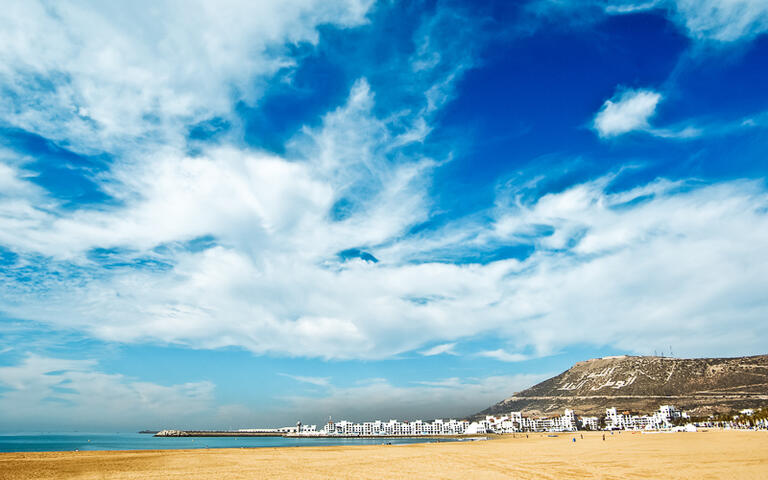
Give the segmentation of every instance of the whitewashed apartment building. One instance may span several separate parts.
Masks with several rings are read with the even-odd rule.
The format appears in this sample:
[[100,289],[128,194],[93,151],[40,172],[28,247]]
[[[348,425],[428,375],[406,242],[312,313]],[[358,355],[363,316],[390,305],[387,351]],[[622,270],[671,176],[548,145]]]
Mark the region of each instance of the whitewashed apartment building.
[[606,409],[605,428],[608,430],[632,430],[655,429],[666,429],[672,427],[673,421],[680,418],[688,418],[687,414],[678,410],[673,406],[669,405],[662,405],[657,412],[652,415],[632,415],[627,412],[622,413],[618,413],[616,408],[610,408]]
[[386,422],[378,420],[370,422],[356,423],[344,420],[335,422],[329,421],[320,432],[324,435],[341,436],[366,436],[389,435],[457,435],[464,434],[469,425],[468,421],[452,419],[448,420],[438,419],[432,422],[426,422],[421,420],[409,421],[392,420]]
[[473,428],[475,424],[470,425],[470,433],[505,433],[528,432],[543,432],[547,431],[554,432],[577,431],[577,422],[573,410],[567,408],[562,416],[533,418],[524,417],[521,412],[512,412],[508,415],[496,416],[486,416],[485,420],[476,423],[477,427]]
[[[572,409],[565,409],[563,416],[532,418],[524,417],[521,412],[511,412],[507,415],[497,416],[486,416],[484,420],[470,424],[465,433],[477,434],[490,433],[547,432],[572,432],[580,429],[593,430],[600,430],[600,419],[596,416],[577,418]],[[605,423],[605,430],[621,430],[666,429],[671,428],[675,419],[688,418],[687,414],[670,405],[663,405],[652,415],[632,415],[627,412],[619,413],[616,408],[610,408],[606,410]]]

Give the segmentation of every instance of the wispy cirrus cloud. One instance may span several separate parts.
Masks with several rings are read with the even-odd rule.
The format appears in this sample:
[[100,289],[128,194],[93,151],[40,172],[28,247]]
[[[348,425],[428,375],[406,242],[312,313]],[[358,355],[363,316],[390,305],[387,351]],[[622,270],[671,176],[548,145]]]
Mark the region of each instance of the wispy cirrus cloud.
[[531,13],[540,18],[563,15],[569,21],[579,24],[589,24],[608,15],[622,15],[653,11],[664,12],[669,20],[674,23],[692,39],[698,42],[729,44],[750,40],[768,31],[768,6],[760,0],[636,0],[600,0],[580,1],[558,0],[540,0],[532,2],[526,7]]
[[528,360],[531,358],[525,354],[517,353],[510,353],[503,349],[497,349],[495,350],[490,350],[478,352],[476,355],[483,357],[492,358],[500,361],[507,362],[518,362]]
[[447,343],[436,345],[428,349],[418,352],[424,356],[433,356],[443,354],[456,354],[453,350],[457,343],[452,341],[451,343]]
[[277,374],[285,377],[290,378],[298,382],[305,383],[317,386],[325,387],[330,385],[330,377],[317,377],[297,375],[290,374],[284,373],[279,373]]
[[243,2],[234,0],[211,4],[195,1],[186,2],[181,9],[175,1],[138,2],[118,7],[97,2],[69,2],[53,5],[37,1],[12,3],[0,13],[4,27],[0,36],[0,74],[5,92],[0,103],[0,114],[5,122],[63,144],[77,151],[118,153],[127,149],[134,150],[141,144],[160,142],[182,146],[187,126],[219,117],[232,120],[233,105],[240,101],[254,103],[266,87],[265,79],[282,72],[288,74],[295,63],[287,46],[318,42],[318,26],[329,24],[343,28],[362,25],[373,2],[366,0],[259,2]]
[[677,0],[672,3],[674,10],[674,19],[686,29],[689,35],[698,40],[713,40],[721,42],[733,42],[751,39],[768,31],[768,4],[759,0],[731,0],[727,1],[709,0]]

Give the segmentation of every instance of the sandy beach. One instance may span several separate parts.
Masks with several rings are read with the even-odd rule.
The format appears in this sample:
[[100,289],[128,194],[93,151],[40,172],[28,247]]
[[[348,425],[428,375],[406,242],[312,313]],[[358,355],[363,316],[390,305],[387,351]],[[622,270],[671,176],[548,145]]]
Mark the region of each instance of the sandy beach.
[[382,445],[368,446],[144,451],[12,453],[0,453],[0,479],[160,479],[351,478],[373,479],[390,478],[454,478],[579,479],[583,478],[606,479],[763,479],[768,478],[768,433],[745,431],[711,431],[697,433],[651,434],[615,433],[602,440],[602,433],[561,434],[556,437],[534,434],[485,441],[393,446]]

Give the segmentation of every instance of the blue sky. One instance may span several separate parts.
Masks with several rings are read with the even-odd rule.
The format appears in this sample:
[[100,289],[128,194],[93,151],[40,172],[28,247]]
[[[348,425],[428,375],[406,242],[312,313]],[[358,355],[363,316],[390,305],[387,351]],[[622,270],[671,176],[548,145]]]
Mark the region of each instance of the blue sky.
[[0,11],[0,426],[5,431],[270,426],[337,418],[435,418],[470,414],[587,358],[611,354],[738,355],[765,353],[768,276],[768,61],[768,5],[758,0],[427,2],[295,0],[287,2],[136,2],[118,7],[96,2],[17,2]]

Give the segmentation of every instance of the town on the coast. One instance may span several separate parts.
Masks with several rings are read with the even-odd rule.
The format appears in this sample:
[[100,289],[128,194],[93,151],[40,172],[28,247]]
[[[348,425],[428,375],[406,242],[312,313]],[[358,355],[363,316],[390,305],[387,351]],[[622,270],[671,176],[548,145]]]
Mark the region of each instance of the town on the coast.
[[635,414],[612,407],[607,409],[604,416],[576,416],[573,409],[565,409],[563,415],[547,417],[527,417],[521,412],[511,412],[505,415],[487,416],[483,419],[474,421],[450,419],[437,419],[431,422],[422,420],[406,421],[391,420],[387,421],[378,420],[360,423],[344,420],[336,421],[330,420],[319,430],[316,425],[305,425],[298,421],[295,426],[267,429],[241,429],[227,432],[217,431],[195,431],[165,430],[158,432],[155,436],[229,436],[242,436],[359,437],[442,436],[456,436],[537,432],[614,431],[618,430],[647,431],[694,431],[702,427],[712,428],[768,430],[768,408],[758,409],[745,409],[726,415],[695,418],[671,405],[663,405],[651,414]]
[[695,431],[699,427],[747,428],[768,429],[768,419],[764,413],[756,416],[754,409],[745,409],[727,419],[713,417],[705,420],[693,420],[686,412],[679,410],[674,405],[661,405],[657,411],[650,415],[633,414],[608,407],[604,416],[583,416],[577,417],[572,409],[565,409],[564,415],[549,417],[528,417],[519,412],[511,412],[505,415],[487,416],[483,420],[473,421],[452,419],[448,420],[439,419],[429,422],[419,420],[411,421],[400,421],[394,420],[357,423],[344,420],[327,422],[322,429],[317,429],[316,425],[303,425],[299,422],[291,433],[304,436],[347,436],[456,435],[501,434],[533,432],[570,432],[582,430],[637,430]]

